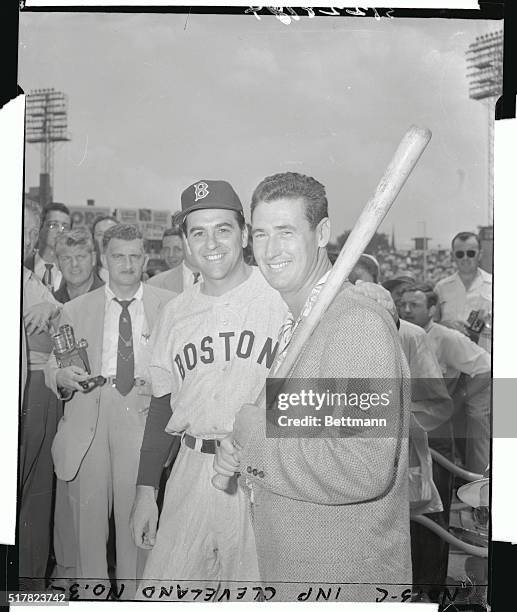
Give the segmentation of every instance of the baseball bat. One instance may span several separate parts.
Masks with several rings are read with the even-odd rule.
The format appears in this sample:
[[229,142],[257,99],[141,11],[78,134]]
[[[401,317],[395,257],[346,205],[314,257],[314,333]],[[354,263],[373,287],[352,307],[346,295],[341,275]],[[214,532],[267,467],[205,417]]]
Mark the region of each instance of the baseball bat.
[[[377,187],[374,194],[367,203],[345,243],[309,315],[301,320],[291,340],[284,360],[275,374],[275,378],[287,378],[297,360],[303,347],[308,340],[324,314],[338,293],[394,202],[429,142],[432,135],[428,128],[412,126],[406,132]],[[227,490],[229,478],[217,473],[212,479],[212,483],[218,490]],[[255,404],[260,405],[265,401],[266,385],[264,385]],[[234,439],[233,444],[238,448],[240,442]]]

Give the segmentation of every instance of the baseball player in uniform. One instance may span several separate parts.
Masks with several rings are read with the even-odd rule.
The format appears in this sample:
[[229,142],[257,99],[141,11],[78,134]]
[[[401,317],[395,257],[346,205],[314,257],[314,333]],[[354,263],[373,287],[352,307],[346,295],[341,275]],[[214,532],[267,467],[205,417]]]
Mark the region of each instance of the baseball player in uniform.
[[[242,404],[258,394],[275,357],[278,331],[287,310],[279,294],[268,285],[259,270],[244,263],[243,251],[248,239],[241,202],[230,184],[224,181],[203,180],[191,185],[181,194],[183,230],[191,258],[202,274],[203,281],[184,291],[165,308],[153,336],[154,348],[150,367],[153,395],[142,447],[136,497],[132,514],[131,525],[137,546],[151,549],[144,572],[143,585],[153,584],[154,580],[228,580],[259,581],[259,574],[247,498],[239,487],[222,492],[212,487],[213,462],[217,441],[231,431],[235,414]],[[159,527],[155,540],[157,512],[155,498],[162,466],[171,442],[171,434],[181,434],[182,444],[167,485]]]

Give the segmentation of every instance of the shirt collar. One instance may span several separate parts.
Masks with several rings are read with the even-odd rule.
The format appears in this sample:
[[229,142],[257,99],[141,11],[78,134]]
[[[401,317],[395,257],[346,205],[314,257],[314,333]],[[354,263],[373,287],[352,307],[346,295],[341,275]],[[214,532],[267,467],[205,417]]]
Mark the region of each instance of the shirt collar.
[[[491,281],[491,275],[478,266],[476,274],[471,285],[471,288],[476,285],[480,283],[489,282]],[[458,283],[463,284],[463,282],[457,270],[453,275]]]
[[427,334],[435,324],[433,320],[431,320],[425,325],[424,329]]
[[[105,283],[105,291],[106,301],[109,302],[117,298],[116,296],[109,286],[109,283]],[[132,299],[139,301],[141,301],[143,297],[143,285],[140,281],[139,287]]]

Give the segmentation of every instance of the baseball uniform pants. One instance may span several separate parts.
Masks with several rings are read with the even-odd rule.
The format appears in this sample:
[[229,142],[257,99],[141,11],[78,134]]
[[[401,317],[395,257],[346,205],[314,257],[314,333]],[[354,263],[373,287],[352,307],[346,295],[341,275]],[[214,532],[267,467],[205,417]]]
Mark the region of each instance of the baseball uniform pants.
[[217,490],[211,483],[214,472],[213,465],[214,455],[190,449],[183,442],[166,487],[163,507],[155,545],[149,554],[140,588],[157,583],[155,581],[187,580],[194,581],[260,581],[254,535],[251,524],[248,498],[238,486],[233,494]]

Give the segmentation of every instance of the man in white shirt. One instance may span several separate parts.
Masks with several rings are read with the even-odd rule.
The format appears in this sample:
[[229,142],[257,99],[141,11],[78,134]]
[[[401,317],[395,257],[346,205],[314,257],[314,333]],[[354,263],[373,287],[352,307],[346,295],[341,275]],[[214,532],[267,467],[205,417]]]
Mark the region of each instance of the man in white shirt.
[[439,363],[451,394],[455,392],[458,379],[462,373],[470,379],[469,392],[465,397],[466,439],[466,468],[476,473],[484,473],[489,462],[490,442],[490,385],[491,367],[490,354],[458,331],[433,322],[438,298],[431,285],[423,283],[406,288],[400,303],[399,312],[404,319],[422,327],[425,331]]
[[73,326],[76,340],[83,338],[88,342],[88,354],[92,376],[103,375],[107,380],[106,384],[87,392],[79,385],[90,377],[90,373],[75,365],[59,368],[53,355],[47,364],[46,383],[55,393],[67,402],[52,448],[55,470],[59,479],[67,482],[68,496],[73,515],[74,536],[77,543],[75,577],[85,579],[108,580],[106,545],[108,537],[108,519],[113,505],[116,531],[116,579],[129,580],[138,577],[137,552],[129,531],[129,513],[134,495],[140,450],[150,397],[147,367],[149,356],[148,342],[153,325],[162,307],[175,294],[140,283],[140,279],[146,260],[142,236],[136,226],[116,224],[104,234],[102,260],[109,273],[109,283],[66,303],[59,323]]
[[492,280],[492,275],[480,268],[481,246],[478,236],[471,232],[461,232],[452,239],[452,256],[458,271],[439,281],[434,288],[438,298],[435,320],[447,326],[467,334],[466,324],[471,311],[479,311],[479,317],[484,321],[485,325],[479,336],[478,344],[487,351],[491,353]]
[[28,256],[25,261],[26,267],[33,271],[36,275],[50,291],[54,291],[58,289],[61,283],[62,275],[57,262],[57,256],[55,250],[56,239],[61,232],[70,230],[71,226],[71,222],[69,209],[63,204],[59,203],[52,203],[46,209],[43,214],[39,236],[39,250],[32,256]]

